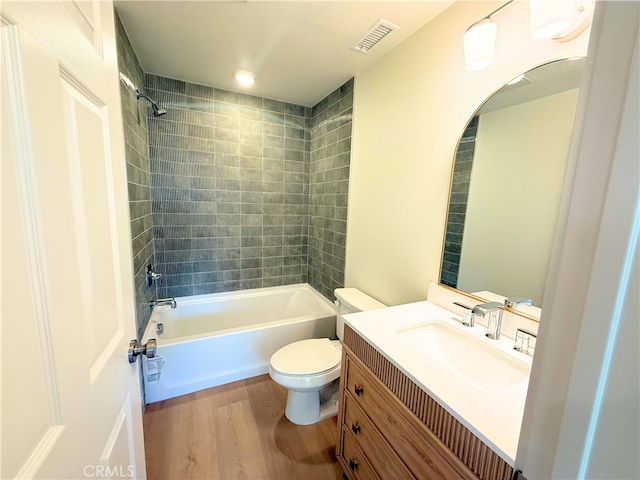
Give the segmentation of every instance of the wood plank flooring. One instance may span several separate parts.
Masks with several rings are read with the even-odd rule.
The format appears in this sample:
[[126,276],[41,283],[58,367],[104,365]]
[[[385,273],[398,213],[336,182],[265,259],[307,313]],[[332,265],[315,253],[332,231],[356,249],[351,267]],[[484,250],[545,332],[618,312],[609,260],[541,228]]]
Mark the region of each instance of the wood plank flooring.
[[336,417],[311,426],[296,426],[284,417],[287,390],[272,381],[268,375],[251,378],[146,406],[144,428],[147,475],[149,479],[244,479],[248,480],[267,479],[277,480],[342,479],[342,472],[335,458],[337,431]]

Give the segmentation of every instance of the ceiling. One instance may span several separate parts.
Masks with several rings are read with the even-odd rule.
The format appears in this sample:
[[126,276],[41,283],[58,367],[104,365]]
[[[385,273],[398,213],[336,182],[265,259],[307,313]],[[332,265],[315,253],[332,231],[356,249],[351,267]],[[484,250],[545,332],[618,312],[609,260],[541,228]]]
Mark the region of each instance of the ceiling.
[[[372,2],[364,1],[230,1],[146,1],[116,0],[115,5],[144,72],[307,106],[313,106],[350,78],[360,73],[451,5],[454,0],[409,2],[401,1]],[[349,49],[380,17],[402,27],[393,31],[365,55]],[[258,78],[252,87],[240,87],[230,75],[237,69],[252,71]]]
[[524,80],[512,85],[505,85],[487,100],[477,113],[479,115],[509,107],[580,87],[582,82],[585,61],[584,57],[573,58],[550,62],[526,72]]

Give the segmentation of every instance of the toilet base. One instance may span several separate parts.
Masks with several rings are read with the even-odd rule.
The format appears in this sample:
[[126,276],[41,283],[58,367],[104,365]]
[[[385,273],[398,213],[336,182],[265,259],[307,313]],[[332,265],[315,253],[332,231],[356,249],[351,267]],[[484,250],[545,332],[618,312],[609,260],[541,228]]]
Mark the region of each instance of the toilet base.
[[337,392],[321,402],[321,395],[319,390],[308,392],[289,390],[286,404],[285,415],[292,423],[299,425],[311,425],[338,414],[338,397]]

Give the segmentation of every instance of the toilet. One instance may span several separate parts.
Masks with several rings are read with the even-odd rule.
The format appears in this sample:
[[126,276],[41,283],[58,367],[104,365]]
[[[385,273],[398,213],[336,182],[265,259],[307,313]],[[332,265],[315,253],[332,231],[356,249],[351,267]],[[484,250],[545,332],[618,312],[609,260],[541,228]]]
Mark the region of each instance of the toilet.
[[341,366],[341,344],[344,328],[343,315],[386,307],[385,305],[354,288],[339,288],[334,291],[337,309],[336,320],[336,332],[339,340],[331,340],[327,338],[302,340],[286,345],[274,353],[270,360],[269,374],[274,381],[288,389],[285,415],[293,424],[304,425],[313,424],[337,414],[338,408],[339,379]]

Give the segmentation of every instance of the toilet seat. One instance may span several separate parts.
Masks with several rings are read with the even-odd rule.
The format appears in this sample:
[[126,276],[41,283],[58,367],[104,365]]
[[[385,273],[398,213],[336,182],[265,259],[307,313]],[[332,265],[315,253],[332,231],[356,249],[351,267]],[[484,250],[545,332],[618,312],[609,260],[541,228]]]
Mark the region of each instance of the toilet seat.
[[321,375],[334,369],[340,364],[341,358],[340,349],[336,348],[333,342],[327,338],[320,339],[308,339],[292,343],[283,347],[273,354],[270,361],[270,366],[272,370],[282,375],[291,376],[308,376]]

